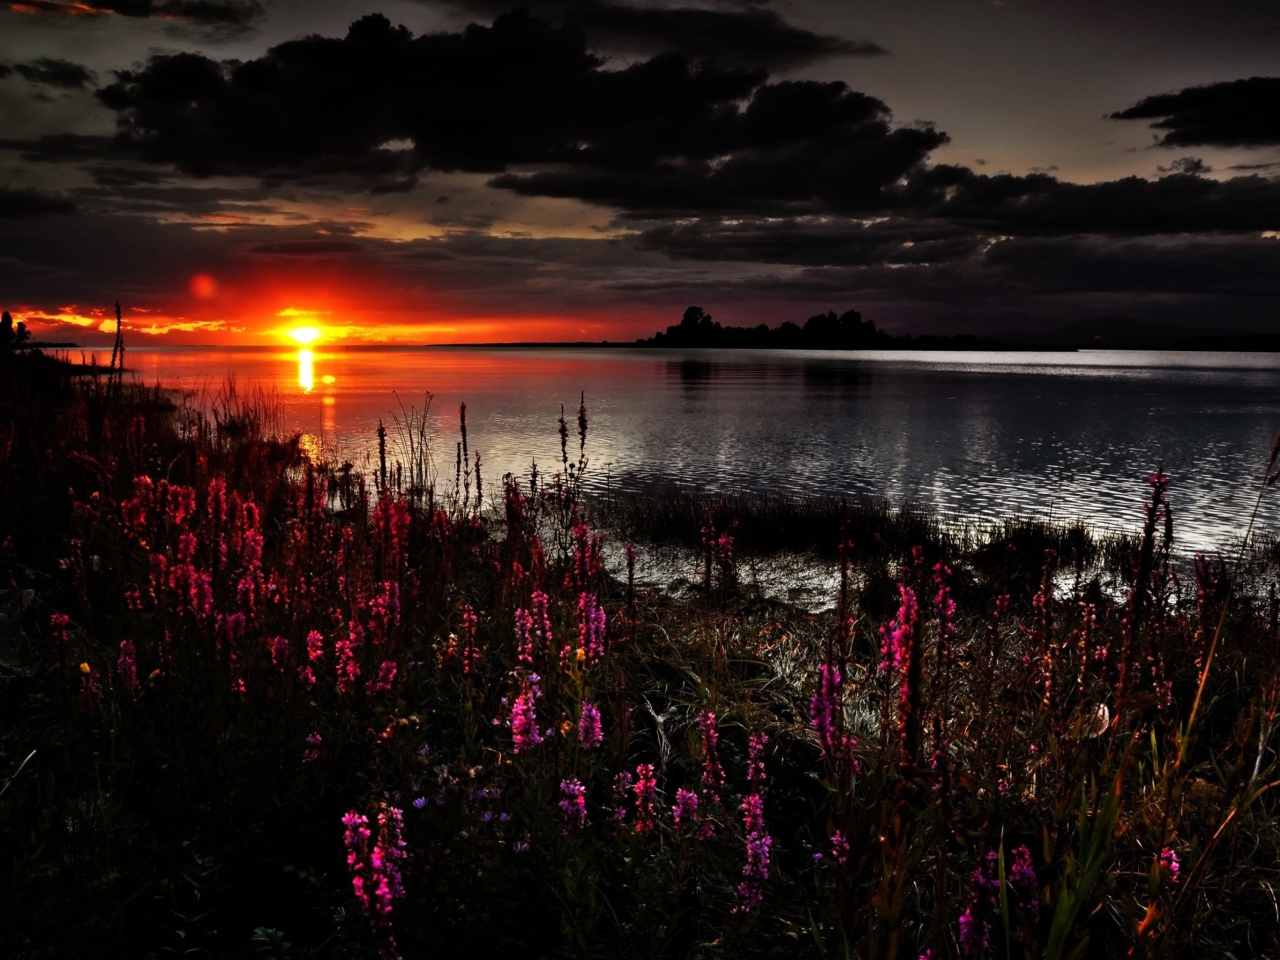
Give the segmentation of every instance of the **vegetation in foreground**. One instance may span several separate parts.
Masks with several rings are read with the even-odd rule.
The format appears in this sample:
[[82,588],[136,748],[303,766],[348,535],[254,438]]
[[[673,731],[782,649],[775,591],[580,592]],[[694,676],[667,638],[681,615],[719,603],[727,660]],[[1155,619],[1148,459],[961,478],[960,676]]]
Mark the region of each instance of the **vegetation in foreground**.
[[[623,546],[612,567],[581,494],[588,423],[562,423],[560,469],[490,489],[461,434],[451,483],[435,489],[421,426],[369,475],[308,460],[296,440],[270,437],[261,409],[227,393],[206,415],[108,375],[74,385],[68,368],[38,356],[0,355],[0,771],[0,869],[6,951],[17,956],[482,956],[915,957],[1258,956],[1278,949],[1275,725],[1280,704],[1276,601],[1263,595],[1275,567],[1259,553],[1246,575],[1214,559],[1177,571],[1165,477],[1153,475],[1142,537],[1098,545],[1083,531],[1019,524],[961,541],[915,514],[847,506],[845,531],[826,530],[840,588],[825,614],[766,600],[739,581],[740,548],[798,506],[725,502],[702,509],[689,590],[643,590],[630,575],[637,547]],[[640,534],[658,507],[612,503],[597,518]],[[667,531],[689,536],[689,502],[674,499]]]

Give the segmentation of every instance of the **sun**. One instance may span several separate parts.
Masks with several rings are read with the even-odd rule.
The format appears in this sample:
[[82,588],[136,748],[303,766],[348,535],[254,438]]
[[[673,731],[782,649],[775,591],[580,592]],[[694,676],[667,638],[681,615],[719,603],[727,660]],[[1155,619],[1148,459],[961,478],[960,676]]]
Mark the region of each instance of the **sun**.
[[321,335],[321,331],[318,327],[312,326],[302,326],[289,329],[286,333],[300,345],[306,345],[311,344],[318,340]]

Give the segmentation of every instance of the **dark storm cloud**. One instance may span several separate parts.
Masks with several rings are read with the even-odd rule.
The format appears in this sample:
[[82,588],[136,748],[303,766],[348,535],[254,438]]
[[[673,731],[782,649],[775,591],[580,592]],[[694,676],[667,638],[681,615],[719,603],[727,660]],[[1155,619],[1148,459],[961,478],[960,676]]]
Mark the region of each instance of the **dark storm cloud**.
[[[771,67],[794,66],[833,56],[880,56],[888,52],[876,43],[817,33],[786,22],[777,12],[751,2],[718,7],[641,5],[610,0],[532,0],[519,4],[537,15],[582,28],[593,44],[612,50],[646,53],[677,52],[695,59],[714,59],[722,63]],[[513,6],[506,0],[419,0],[425,4],[455,7],[468,14],[494,18]]]
[[1163,146],[1262,146],[1280,144],[1280,78],[1252,77],[1251,78],[1187,88],[1180,91],[1147,97],[1130,108],[1111,114],[1112,119],[1125,120],[1150,119],[1152,129],[1164,131],[1158,142]]
[[154,18],[183,21],[199,25],[224,28],[245,26],[259,19],[265,12],[265,5],[257,0],[23,0],[7,4],[11,9],[54,16],[73,16],[89,14],[115,14],[132,18]]
[[[542,166],[543,173],[502,175],[495,184],[523,194],[573,197],[633,210],[764,209],[824,206],[859,209],[876,203],[877,192],[915,167],[946,137],[931,127],[893,127],[886,104],[837,82],[790,81],[768,84],[766,73],[663,54],[620,69],[606,69],[577,26],[556,26],[522,12],[499,17],[491,27],[470,26],[460,33],[417,37],[375,15],[356,22],[344,39],[312,37],[279,45],[257,60],[225,65],[192,53],[155,56],[139,71],[125,71],[98,95],[119,117],[118,147],[198,176],[248,173],[271,181],[345,174],[356,189],[369,183],[413,185],[409,178],[423,168],[501,174],[514,166]],[[412,142],[412,150],[380,149],[394,141]]]
[[95,78],[94,73],[82,65],[65,60],[45,57],[28,62],[15,64],[12,69],[31,83],[71,89],[87,87]]
[[50,215],[62,215],[74,213],[77,207],[70,201],[31,190],[11,190],[0,186],[0,219],[32,219]]

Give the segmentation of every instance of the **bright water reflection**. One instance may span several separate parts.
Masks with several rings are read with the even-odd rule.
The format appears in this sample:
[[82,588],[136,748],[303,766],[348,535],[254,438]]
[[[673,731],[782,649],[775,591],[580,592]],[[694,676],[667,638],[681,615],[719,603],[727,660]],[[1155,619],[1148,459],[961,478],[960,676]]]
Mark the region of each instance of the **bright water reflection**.
[[[752,351],[664,351],[625,349],[320,349],[298,353],[264,349],[134,350],[130,362],[140,379],[216,391],[228,377],[275,386],[289,427],[305,431],[313,444],[362,460],[380,418],[391,424],[403,405],[422,408],[425,390],[435,394],[429,414],[450,473],[459,402],[466,400],[471,444],[483,452],[487,476],[524,471],[535,457],[544,469],[560,461],[556,425],[561,403],[571,412],[584,389],[590,414],[588,450],[595,482],[636,487],[655,482],[909,498],[961,515],[990,518],[1019,514],[1082,518],[1100,526],[1130,528],[1139,523],[1145,476],[1159,463],[1170,474],[1182,549],[1216,545],[1241,531],[1253,484],[1280,420],[1280,355],[1115,351],[1068,353],[852,353]],[[1280,513],[1268,506],[1263,522],[1272,526]]]

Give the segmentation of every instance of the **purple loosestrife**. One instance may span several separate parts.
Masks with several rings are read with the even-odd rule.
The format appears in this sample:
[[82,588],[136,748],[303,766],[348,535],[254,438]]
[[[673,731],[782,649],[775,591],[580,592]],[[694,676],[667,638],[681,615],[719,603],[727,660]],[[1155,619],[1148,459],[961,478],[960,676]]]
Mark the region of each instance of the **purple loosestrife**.
[[909,694],[907,687],[906,674],[912,649],[916,640],[915,634],[918,621],[918,609],[915,592],[904,584],[899,584],[900,604],[896,619],[881,627],[881,660],[879,666],[882,671],[888,671],[898,681],[900,701],[905,704]]
[[50,623],[58,652],[60,671],[65,678],[67,672],[68,628],[71,621],[67,615],[60,613],[51,614]]
[[1038,917],[1040,905],[1038,896],[1039,890],[1039,883],[1033,864],[1030,850],[1025,844],[1013,849],[1013,860],[1009,873],[1009,882],[1033,917]]
[[528,751],[542,742],[542,738],[537,728],[536,701],[541,694],[540,687],[540,677],[536,674],[530,674],[528,678],[522,681],[522,688],[512,708],[510,722],[515,753],[519,754]]
[[514,615],[517,643],[517,662],[523,665],[532,666],[534,662],[535,642],[533,631],[533,619],[529,612],[522,608],[517,608]]
[[602,659],[605,647],[606,619],[605,611],[600,607],[594,594],[584,592],[580,595],[578,604],[579,618],[579,660],[585,652],[586,666],[594,666]]
[[1175,884],[1179,881],[1180,873],[1180,862],[1176,852],[1173,848],[1166,846],[1159,852],[1158,863],[1160,871],[1170,884]]
[[406,846],[403,836],[403,815],[400,809],[384,805],[377,816],[378,835],[375,841],[367,818],[353,810],[342,817],[345,828],[344,840],[354,893],[379,942],[381,956],[386,958],[399,957],[391,927],[391,916],[394,901],[404,895],[400,863],[406,856]]
[[830,840],[831,844],[831,857],[837,864],[842,865],[847,863],[850,851],[850,847],[849,843],[840,830],[836,830],[831,836]]
[[478,619],[471,605],[467,603],[462,618],[464,637],[463,660],[463,675],[471,675],[476,669],[481,656],[480,651],[476,644],[476,630]]
[[530,613],[535,647],[540,648],[550,655],[554,650],[554,641],[549,611],[549,596],[541,590],[534,590],[531,595],[531,609]]
[[712,804],[719,803],[725,784],[725,774],[718,755],[718,735],[716,714],[707,708],[700,713],[698,721],[703,759],[703,767],[701,775],[701,784],[705,801]]
[[583,827],[586,821],[586,811],[585,788],[577,778],[562,780],[560,786],[561,798],[559,805],[564,822],[563,831],[566,835]]
[[282,673],[287,665],[289,654],[289,642],[287,638],[283,636],[277,636],[272,639],[270,647],[270,653],[273,665]]
[[356,645],[353,639],[344,639],[335,641],[335,650],[337,685],[339,692],[345,694],[353,691],[361,672],[356,655]]
[[380,663],[378,678],[371,678],[367,685],[367,692],[371,695],[378,695],[390,692],[397,672],[397,665],[394,661],[388,660]]
[[652,764],[642,763],[636,766],[636,778],[634,787],[636,820],[636,832],[641,833],[652,830],[655,824],[655,803],[657,782]]
[[578,727],[579,739],[584,749],[591,750],[599,746],[603,740],[600,710],[591,702],[585,700],[581,702],[579,723]]
[[696,792],[683,788],[679,788],[676,793],[676,802],[672,808],[673,819],[678,830],[694,826],[698,819],[698,798]]
[[304,763],[314,762],[319,759],[319,747],[322,742],[322,736],[317,732],[313,732],[306,737],[306,741],[309,746],[304,751],[302,761]]
[[624,821],[628,814],[628,806],[633,789],[634,777],[630,772],[623,771],[616,775],[613,787],[613,800],[614,804],[613,819],[619,822]]
[[811,722],[817,734],[823,755],[839,760],[844,754],[845,743],[838,724],[843,711],[842,678],[838,667],[832,664],[821,664],[819,668],[819,688],[811,699],[809,711]]
[[117,674],[125,687],[132,693],[136,693],[140,687],[137,675],[136,652],[134,645],[130,640],[126,639],[121,641],[119,648],[119,654],[117,662]]
[[750,737],[748,743],[748,772],[752,791],[742,801],[746,851],[746,862],[743,869],[743,879],[737,888],[740,901],[734,912],[749,913],[759,905],[763,898],[764,885],[769,876],[771,838],[768,833],[764,817],[762,792],[764,784],[765,774],[762,756],[767,737],[762,731]]

